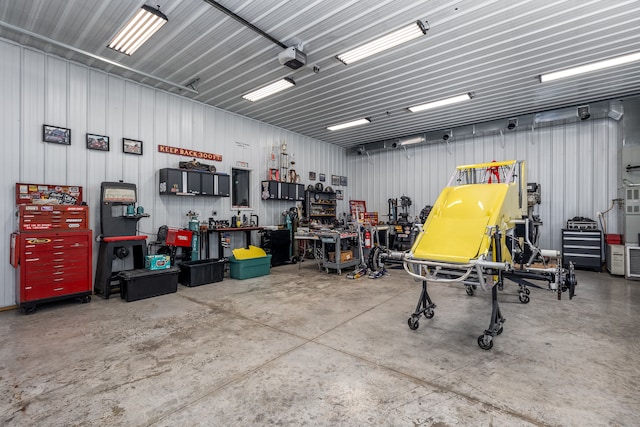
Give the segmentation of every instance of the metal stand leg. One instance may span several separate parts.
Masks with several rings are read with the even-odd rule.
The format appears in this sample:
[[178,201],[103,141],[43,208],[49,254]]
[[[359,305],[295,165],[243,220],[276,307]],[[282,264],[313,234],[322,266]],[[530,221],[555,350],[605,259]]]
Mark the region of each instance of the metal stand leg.
[[410,329],[414,330],[418,329],[420,316],[424,313],[424,316],[429,319],[435,315],[434,310],[436,306],[432,301],[428,293],[427,288],[427,282],[425,279],[422,283],[422,290],[415,311],[408,320],[408,324]]
[[503,324],[506,320],[502,317],[497,298],[498,287],[495,284],[492,288],[492,314],[489,328],[484,331],[484,334],[478,337],[478,345],[483,349],[488,350],[492,348],[493,344],[493,337],[499,335],[503,332]]

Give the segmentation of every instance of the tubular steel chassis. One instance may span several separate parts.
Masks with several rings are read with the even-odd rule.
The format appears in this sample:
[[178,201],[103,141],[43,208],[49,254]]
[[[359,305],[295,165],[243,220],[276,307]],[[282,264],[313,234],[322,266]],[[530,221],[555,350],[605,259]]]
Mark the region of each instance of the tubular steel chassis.
[[[547,282],[547,289],[556,293],[560,301],[563,292],[569,291],[570,300],[574,296],[576,281],[573,266],[570,262],[568,268],[563,268],[560,254],[556,251],[541,251],[525,238],[525,245],[529,248],[532,255],[524,262],[522,252],[514,243],[517,239],[511,239],[512,245],[511,252],[520,255],[521,263],[502,262],[501,245],[501,233],[497,227],[489,227],[488,231],[492,237],[491,254],[496,261],[488,261],[483,256],[466,264],[456,264],[414,259],[410,252],[395,252],[379,250],[377,254],[369,259],[371,269],[383,266],[386,259],[401,261],[406,272],[416,279],[422,281],[422,289],[415,310],[408,319],[408,326],[413,330],[418,329],[421,315],[430,320],[435,314],[436,305],[432,300],[428,292],[428,281],[442,283],[461,283],[465,286],[467,295],[472,296],[479,285],[486,291],[490,286],[492,295],[492,307],[489,325],[477,339],[478,345],[485,350],[491,350],[494,338],[502,333],[505,319],[501,312],[497,296],[499,290],[503,289],[504,280],[507,279],[519,285],[518,295],[521,303],[526,304],[530,301],[530,287],[545,289],[544,287],[531,282],[532,280]],[[547,264],[546,256],[554,256],[557,262],[555,266]],[[543,267],[533,266],[534,262],[539,262]]]

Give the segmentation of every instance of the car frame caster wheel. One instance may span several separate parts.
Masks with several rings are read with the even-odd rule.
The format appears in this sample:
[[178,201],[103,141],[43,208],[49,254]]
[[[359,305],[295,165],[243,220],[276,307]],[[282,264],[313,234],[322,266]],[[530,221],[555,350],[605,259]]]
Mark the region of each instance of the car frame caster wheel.
[[471,296],[475,295],[473,294],[475,293],[473,287],[469,285],[470,286],[466,286],[466,291],[467,295]]
[[419,327],[419,320],[416,318],[412,317],[408,318],[408,325],[411,330],[417,330]]
[[530,302],[530,297],[528,295],[520,293],[522,294],[519,295],[519,299],[521,303],[526,304]]
[[477,340],[479,347],[483,349],[484,350],[490,350],[493,346],[493,340],[491,336],[489,335],[480,335]]
[[435,312],[433,308],[429,308],[424,311],[424,316],[428,319],[434,318]]

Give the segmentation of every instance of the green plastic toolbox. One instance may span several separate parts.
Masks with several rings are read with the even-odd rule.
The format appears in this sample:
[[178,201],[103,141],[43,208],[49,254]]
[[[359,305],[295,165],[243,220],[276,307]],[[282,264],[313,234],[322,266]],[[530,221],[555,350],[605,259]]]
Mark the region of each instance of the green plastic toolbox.
[[236,279],[247,279],[267,275],[270,273],[271,259],[271,254],[262,257],[238,260],[233,256],[229,257],[230,271],[230,277]]

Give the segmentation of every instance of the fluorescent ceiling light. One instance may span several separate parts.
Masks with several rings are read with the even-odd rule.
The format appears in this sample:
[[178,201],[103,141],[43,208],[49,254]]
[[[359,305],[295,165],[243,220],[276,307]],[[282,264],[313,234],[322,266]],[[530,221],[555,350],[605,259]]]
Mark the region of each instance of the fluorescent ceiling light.
[[426,140],[425,136],[419,135],[421,136],[408,137],[400,138],[399,141],[400,145],[403,146],[417,144],[426,142]]
[[603,69],[633,62],[640,60],[640,52],[635,52],[637,53],[630,54],[588,64],[572,68],[550,73],[540,75],[540,82],[543,83],[554,80]]
[[109,43],[108,47],[131,56],[135,51],[167,22],[168,18],[159,10],[145,4],[116,35]]
[[414,39],[426,34],[428,27],[419,20],[411,25],[395,31],[387,35],[372,41],[352,50],[336,56],[337,59],[347,65],[367,57],[378,53]]
[[364,119],[360,119],[340,124],[334,125],[333,125],[326,128],[331,131],[338,130],[351,127],[369,123],[372,121],[368,118],[362,118]]
[[295,86],[295,81],[291,78],[284,78],[264,87],[251,92],[245,95],[243,95],[243,99],[254,102],[261,99],[286,89]]
[[449,98],[436,101],[420,105],[409,107],[407,108],[412,112],[418,112],[443,106],[472,99],[472,95],[469,93],[464,94],[456,96]]

